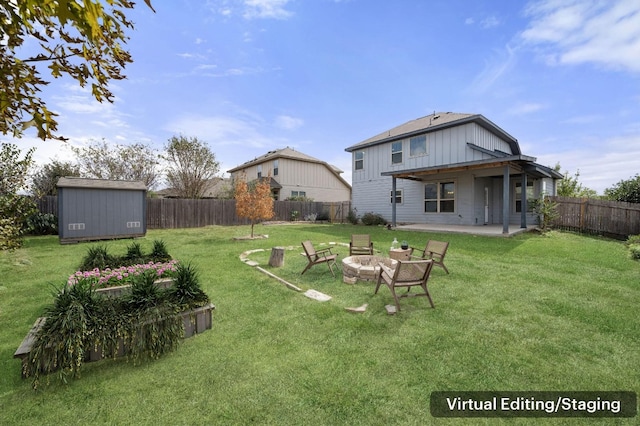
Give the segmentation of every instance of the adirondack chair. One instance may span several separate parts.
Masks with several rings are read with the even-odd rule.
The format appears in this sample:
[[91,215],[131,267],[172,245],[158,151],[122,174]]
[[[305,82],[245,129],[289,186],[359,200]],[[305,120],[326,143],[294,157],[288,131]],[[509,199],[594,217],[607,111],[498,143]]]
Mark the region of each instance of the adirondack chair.
[[[394,270],[381,263],[379,265],[381,269],[377,282],[374,294],[377,294],[379,288],[383,282],[390,290],[393,296],[397,310],[400,311],[399,297],[411,297],[426,296],[428,299],[432,308],[435,308],[434,304],[428,289],[427,284],[434,262],[430,260],[399,261]],[[415,286],[420,287],[424,292],[410,293],[410,289]],[[407,292],[398,295],[396,291],[399,288],[407,288]]]
[[440,266],[448,275],[449,273],[447,268],[444,264],[444,259],[450,242],[445,242],[433,240],[428,240],[426,245],[424,249],[420,249],[412,247],[415,253],[416,250],[422,253],[421,256],[412,256],[413,258],[424,259],[432,259],[435,265]]
[[349,252],[350,256],[357,255],[373,255],[373,244],[371,240],[370,235],[366,234],[352,234],[350,243],[349,248]]
[[308,264],[302,272],[301,275],[303,274],[313,266],[318,264],[325,263],[328,265],[329,269],[335,278],[335,274],[332,268],[336,263],[337,254],[331,254],[331,247],[319,250],[315,249],[311,241],[305,241],[301,243],[305,252],[305,254],[308,260]]

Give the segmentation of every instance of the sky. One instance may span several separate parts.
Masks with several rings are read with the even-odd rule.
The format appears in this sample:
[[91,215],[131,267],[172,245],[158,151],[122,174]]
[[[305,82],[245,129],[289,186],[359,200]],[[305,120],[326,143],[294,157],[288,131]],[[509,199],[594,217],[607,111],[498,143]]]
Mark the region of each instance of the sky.
[[[72,80],[57,79],[40,94],[59,115],[59,133],[69,138],[67,145],[83,146],[102,139],[111,144],[143,143],[161,151],[172,136],[196,137],[207,144],[220,163],[220,174],[272,150],[289,147],[342,169],[344,178],[351,183],[351,156],[345,148],[411,120],[437,112],[480,113],[518,140],[523,154],[536,157],[538,163],[578,176],[581,184],[599,193],[640,173],[640,3],[636,0],[225,0],[152,0],[155,14],[141,0],[128,16],[135,23],[127,47],[135,61],[124,69],[127,79],[110,83],[115,102],[100,104]],[[1,141],[17,143],[21,148],[34,147],[37,164],[74,159],[70,148],[59,141],[41,141],[28,132],[21,140],[0,136]]]

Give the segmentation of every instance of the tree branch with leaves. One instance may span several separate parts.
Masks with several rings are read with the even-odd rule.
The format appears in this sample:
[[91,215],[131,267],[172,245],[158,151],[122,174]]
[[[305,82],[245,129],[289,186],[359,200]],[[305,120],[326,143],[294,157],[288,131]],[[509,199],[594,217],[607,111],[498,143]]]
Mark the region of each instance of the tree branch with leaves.
[[[133,24],[124,13],[135,6],[133,1],[123,0],[0,0],[0,23],[3,39],[0,45],[0,133],[20,138],[26,130],[34,127],[39,138],[66,140],[63,136],[57,134],[57,114],[50,110],[40,96],[44,86],[51,83],[41,76],[45,69],[54,78],[69,76],[82,87],[90,84],[93,97],[100,102],[114,100],[108,85],[110,81],[124,79],[124,67],[133,61],[129,52],[122,47],[129,40],[124,31],[133,29]],[[25,40],[35,39],[39,45],[39,52],[23,57]],[[151,0],[144,0],[152,11]]]

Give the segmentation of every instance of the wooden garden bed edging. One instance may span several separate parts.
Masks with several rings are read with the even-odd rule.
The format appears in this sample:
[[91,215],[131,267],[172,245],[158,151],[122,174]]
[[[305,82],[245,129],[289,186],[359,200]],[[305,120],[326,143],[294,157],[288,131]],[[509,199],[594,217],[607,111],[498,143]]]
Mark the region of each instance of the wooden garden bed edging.
[[[182,317],[184,330],[184,338],[192,337],[193,335],[201,333],[212,328],[212,312],[216,307],[211,303],[205,306],[180,313]],[[38,331],[44,326],[47,317],[39,317],[34,324],[12,357],[22,360],[22,377],[25,378],[25,373],[31,349],[35,342]],[[102,360],[103,356],[101,348],[90,348],[85,358],[85,362],[90,362]],[[125,356],[127,351],[121,342],[117,357]]]

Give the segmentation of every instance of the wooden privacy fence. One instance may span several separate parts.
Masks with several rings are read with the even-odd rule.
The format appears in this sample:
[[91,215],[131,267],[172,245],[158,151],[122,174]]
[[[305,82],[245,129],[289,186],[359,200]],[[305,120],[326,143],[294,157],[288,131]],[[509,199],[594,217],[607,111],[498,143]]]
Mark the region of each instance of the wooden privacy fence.
[[[214,225],[223,225],[228,226],[249,224],[248,219],[236,217],[235,200],[205,199],[173,199],[147,198],[147,229],[187,228]],[[306,220],[314,215],[325,220],[341,223],[346,221],[350,208],[350,202],[313,202],[291,201],[274,201],[274,208],[275,216],[269,220],[276,221]],[[51,213],[57,215],[57,196],[48,196],[36,201],[39,209],[43,213]]]
[[598,234],[618,238],[625,239],[630,235],[640,235],[640,204],[596,199],[549,196],[548,199],[557,204],[557,218],[550,223],[552,227],[563,229],[576,230],[581,232]]

